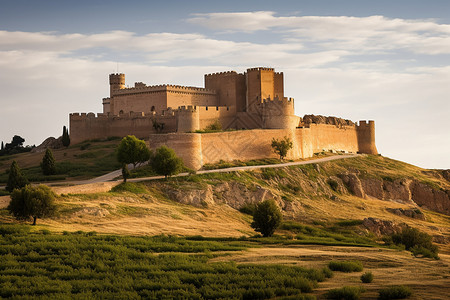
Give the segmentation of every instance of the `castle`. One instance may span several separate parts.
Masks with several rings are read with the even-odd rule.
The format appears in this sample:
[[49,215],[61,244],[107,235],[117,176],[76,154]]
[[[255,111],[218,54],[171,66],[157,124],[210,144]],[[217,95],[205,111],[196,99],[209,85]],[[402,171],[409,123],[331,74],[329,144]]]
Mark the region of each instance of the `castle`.
[[[294,159],[311,157],[315,153],[323,151],[376,154],[374,121],[361,121],[357,124],[338,118],[307,115],[302,119],[294,114],[294,99],[284,97],[283,72],[275,72],[273,68],[251,68],[242,74],[234,71],[206,74],[204,78],[205,88],[173,85],[162,85],[148,86],[141,82],[136,82],[133,88],[125,87],[125,74],[109,74],[110,96],[103,99],[103,113],[74,113],[70,114],[70,134],[72,143],[78,143],[86,140],[104,138],[116,136],[121,137],[132,134],[149,141],[149,146],[153,149],[164,144],[174,149],[188,167],[198,170],[202,165],[223,160],[245,160],[275,157],[270,144],[273,138],[278,139],[288,136],[293,142],[293,149],[289,151],[288,158]],[[219,123],[224,131],[216,132],[204,131],[210,126]]]

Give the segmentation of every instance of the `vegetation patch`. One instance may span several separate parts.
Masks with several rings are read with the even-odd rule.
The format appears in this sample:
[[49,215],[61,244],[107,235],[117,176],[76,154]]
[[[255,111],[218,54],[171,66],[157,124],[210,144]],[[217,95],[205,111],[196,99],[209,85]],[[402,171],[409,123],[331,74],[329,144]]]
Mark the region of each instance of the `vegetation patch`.
[[361,262],[359,261],[330,261],[328,265],[329,269],[330,269],[334,271],[348,272],[346,273],[353,272],[359,272],[363,270],[363,266]]
[[404,246],[406,250],[410,251],[416,256],[421,256],[430,258],[439,259],[438,252],[438,247],[432,243],[432,236],[426,233],[421,232],[416,228],[406,227],[400,233],[394,234],[384,240],[388,244],[392,243],[397,245]]
[[382,300],[397,299],[404,299],[410,297],[412,294],[411,290],[409,287],[401,285],[397,285],[395,286],[391,286],[380,290],[378,299]]
[[362,274],[360,278],[363,283],[370,283],[372,282],[374,277],[372,273],[373,272],[367,272],[363,274]]
[[111,192],[128,192],[132,193],[137,194],[147,193],[148,191],[144,184],[128,182],[124,182],[118,185],[117,185],[111,189]]
[[310,292],[317,286],[317,282],[325,280],[329,271],[291,266],[246,264],[238,265],[233,262],[208,263],[210,258],[219,255],[216,251],[238,251],[250,246],[244,242],[228,241],[196,240],[170,236],[138,237],[106,235],[99,235],[80,231],[73,233],[65,232],[62,236],[45,231],[29,232],[29,226],[7,225],[0,225],[0,286],[0,297],[30,298],[35,296],[55,298],[135,298],[158,299],[263,299],[287,297],[291,299],[314,299],[303,294]]
[[355,300],[360,299],[361,295],[361,294],[365,292],[365,290],[363,287],[349,286],[345,286],[337,289],[333,289],[327,292],[326,297],[329,299],[336,299],[351,300]]

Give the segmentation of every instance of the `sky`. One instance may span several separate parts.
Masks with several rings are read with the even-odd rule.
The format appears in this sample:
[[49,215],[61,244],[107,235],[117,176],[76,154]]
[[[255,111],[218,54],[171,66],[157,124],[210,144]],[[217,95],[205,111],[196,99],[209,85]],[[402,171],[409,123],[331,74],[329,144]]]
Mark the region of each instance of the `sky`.
[[294,98],[296,115],[315,114],[342,117],[353,121],[375,120],[377,149],[382,155],[426,168],[449,169],[450,162],[450,1],[444,0],[360,0],[234,1],[120,1],[0,0],[0,141],[9,142],[15,134],[25,137],[25,145],[39,145],[46,137],[62,135],[62,126],[69,126],[68,114],[72,112],[102,112],[101,99],[109,96],[108,74],[115,72],[126,73],[126,85],[133,86],[135,81],[150,84],[174,84],[203,87],[203,74],[231,70],[242,72],[251,67],[272,67],[284,73],[285,96]]

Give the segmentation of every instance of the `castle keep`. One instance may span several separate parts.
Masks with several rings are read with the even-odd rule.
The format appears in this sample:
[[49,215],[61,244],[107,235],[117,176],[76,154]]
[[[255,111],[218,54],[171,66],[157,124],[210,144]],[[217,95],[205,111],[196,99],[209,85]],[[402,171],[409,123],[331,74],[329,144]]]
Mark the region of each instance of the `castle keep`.
[[[283,74],[271,68],[251,68],[242,74],[233,71],[209,74],[204,76],[205,88],[170,85],[162,85],[148,86],[141,82],[136,82],[133,88],[125,87],[125,74],[109,74],[110,96],[103,99],[103,113],[74,113],[70,114],[70,134],[72,143],[77,143],[87,140],[117,136],[121,137],[131,134],[149,141],[150,147],[154,148],[164,144],[174,149],[188,167],[196,169],[207,163],[212,163],[222,160],[249,160],[276,156],[271,149],[271,138],[291,137],[294,146],[287,156],[292,159],[311,157],[314,153],[324,151],[337,151],[376,154],[374,122],[361,121],[357,124],[338,118],[307,115],[302,119],[294,114],[294,99],[284,97]],[[206,127],[219,121],[224,131],[212,133],[201,133]]]

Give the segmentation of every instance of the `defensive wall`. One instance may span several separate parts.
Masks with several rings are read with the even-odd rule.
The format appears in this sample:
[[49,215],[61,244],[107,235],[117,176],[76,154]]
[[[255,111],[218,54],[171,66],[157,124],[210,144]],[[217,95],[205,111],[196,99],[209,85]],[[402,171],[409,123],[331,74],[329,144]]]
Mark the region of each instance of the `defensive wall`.
[[[109,74],[110,97],[103,99],[103,113],[96,115],[92,113],[70,113],[70,130],[71,140],[74,144],[91,139],[100,139],[115,136],[122,137],[131,134],[146,140],[150,135],[150,144],[152,148],[165,144],[173,148],[189,167],[197,169],[206,163],[212,163],[222,160],[249,160],[276,156],[271,147],[272,138],[280,139],[287,135],[293,142],[293,147],[288,154],[288,158],[294,159],[311,157],[315,153],[325,151],[336,151],[376,154],[374,121],[361,121],[357,125],[351,121],[333,117],[306,115],[302,119],[294,114],[294,99],[284,97],[284,81],[282,72],[275,72],[273,68],[248,68],[243,74],[232,71],[204,75],[205,88],[174,85],[148,85],[137,81],[132,88],[125,87],[125,74]],[[221,123],[223,132],[211,133],[194,133],[217,121]]]
[[103,139],[107,137],[123,137],[129,135],[134,135],[139,138],[143,139],[147,139],[149,134],[156,131],[153,125],[153,120],[164,124],[164,129],[160,132],[172,132],[176,131],[177,123],[174,113],[169,110],[162,115],[140,113],[132,113],[117,115],[111,115],[100,113],[96,115],[93,113],[73,113],[69,115],[71,144],[76,144],[86,140],[97,139]]
[[280,139],[286,136],[292,140],[293,148],[288,151],[287,159],[296,159],[312,157],[314,153],[325,151],[336,151],[348,153],[361,153],[377,154],[374,139],[374,127],[365,121],[360,121],[360,125],[348,126],[338,126],[326,124],[312,124],[308,127],[289,129],[261,129],[230,131],[226,131],[214,133],[184,133],[150,134],[149,143],[151,150],[163,145],[174,149],[177,155],[181,157],[188,168],[198,169],[205,164],[218,162],[222,160],[229,161],[238,160],[242,161],[272,157],[277,157],[271,146],[272,139]]

